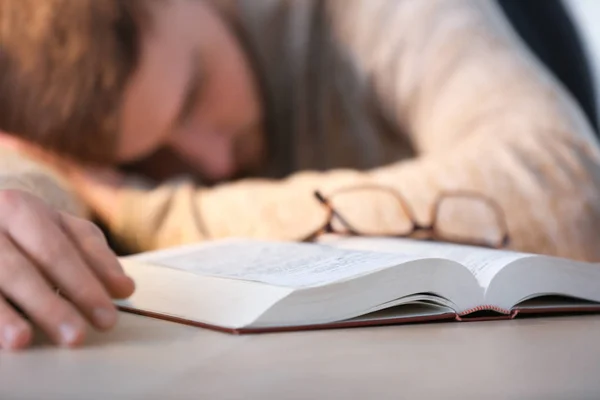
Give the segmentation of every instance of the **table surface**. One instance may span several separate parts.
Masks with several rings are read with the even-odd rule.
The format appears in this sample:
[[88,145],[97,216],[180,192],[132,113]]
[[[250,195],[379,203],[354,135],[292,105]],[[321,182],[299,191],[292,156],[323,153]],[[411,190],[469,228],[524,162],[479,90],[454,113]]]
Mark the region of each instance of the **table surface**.
[[107,334],[91,334],[87,346],[74,350],[59,349],[38,338],[32,350],[16,353],[0,353],[0,399],[247,399],[520,399],[600,399],[600,316],[576,316],[489,322],[443,323],[239,336],[231,335],[128,314],[122,314],[118,328]]

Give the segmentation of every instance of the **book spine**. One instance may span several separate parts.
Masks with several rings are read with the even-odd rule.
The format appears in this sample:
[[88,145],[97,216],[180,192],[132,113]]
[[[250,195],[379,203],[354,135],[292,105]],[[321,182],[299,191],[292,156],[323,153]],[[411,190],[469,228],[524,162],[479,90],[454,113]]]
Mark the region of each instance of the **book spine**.
[[504,309],[496,306],[490,305],[484,305],[476,307],[464,311],[458,314],[459,317],[467,316],[474,313],[478,312],[487,311],[491,311],[499,313],[505,315],[511,315],[513,312],[510,310]]

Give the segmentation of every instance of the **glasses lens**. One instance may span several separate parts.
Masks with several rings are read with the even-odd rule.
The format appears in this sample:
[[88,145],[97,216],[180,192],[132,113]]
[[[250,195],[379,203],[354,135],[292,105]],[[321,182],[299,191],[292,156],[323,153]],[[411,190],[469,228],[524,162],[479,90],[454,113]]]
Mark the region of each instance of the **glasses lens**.
[[[407,211],[403,206],[403,199],[393,191],[374,187],[372,188],[362,188],[342,191],[335,194],[330,197],[331,204],[335,210],[357,234],[376,236],[393,236],[405,234],[411,231],[413,227],[413,222]],[[333,223],[334,231],[343,232],[349,229],[335,217]]]
[[502,221],[503,216],[499,212],[496,207],[484,198],[479,198],[475,196],[446,196],[441,199],[437,211],[435,231],[441,239],[446,240],[457,241],[496,247],[501,245],[505,234]]

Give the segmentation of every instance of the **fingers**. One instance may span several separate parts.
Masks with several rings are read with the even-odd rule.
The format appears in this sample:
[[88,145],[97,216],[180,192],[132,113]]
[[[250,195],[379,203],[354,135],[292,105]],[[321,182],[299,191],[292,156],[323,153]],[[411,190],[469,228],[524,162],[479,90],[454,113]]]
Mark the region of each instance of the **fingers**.
[[[85,335],[85,321],[73,306],[54,292],[33,263],[24,256],[6,235],[0,235],[0,262],[0,291],[8,299],[14,303],[57,344],[72,346],[81,343]],[[15,312],[9,309],[2,310],[3,303],[0,307],[0,316],[8,323],[2,327],[7,330],[7,342],[19,345],[26,340],[18,335],[27,335],[18,331],[25,328],[19,322]]]
[[[133,281],[125,275],[116,257],[109,247],[101,231],[89,222],[55,211],[38,198],[25,192],[0,190],[0,348],[25,348],[31,340],[32,328],[15,307],[22,311],[33,324],[39,326],[55,343],[71,346],[79,344],[84,340],[87,324],[86,319],[99,329],[109,329],[115,325],[118,315],[111,297],[128,297],[134,290]],[[59,288],[62,296],[58,295],[54,288]]]
[[[81,256],[69,237],[61,228],[58,214],[52,215],[45,210],[28,207],[15,215],[8,227],[8,233],[10,237],[24,253],[28,255],[48,280],[58,287],[65,296],[98,328],[103,330],[111,328],[117,323],[117,313],[109,295],[85,261]],[[40,281],[30,271],[28,276],[36,285],[38,290],[42,290]],[[56,298],[50,302],[58,307],[64,300]],[[32,297],[36,297],[34,292],[29,292]],[[47,284],[45,289],[50,290]],[[47,295],[46,300],[50,301]],[[49,312],[53,312],[50,307]]]
[[83,219],[77,218],[65,213],[59,213],[61,222],[67,233],[76,244],[81,254],[94,273],[100,280],[113,298],[127,298],[134,292],[134,281],[126,275],[123,270],[115,255],[108,245],[102,232],[97,226]]
[[10,350],[22,349],[28,346],[32,337],[32,329],[29,323],[25,321],[25,319],[16,312],[12,306],[8,304],[6,300],[0,297],[0,348]]

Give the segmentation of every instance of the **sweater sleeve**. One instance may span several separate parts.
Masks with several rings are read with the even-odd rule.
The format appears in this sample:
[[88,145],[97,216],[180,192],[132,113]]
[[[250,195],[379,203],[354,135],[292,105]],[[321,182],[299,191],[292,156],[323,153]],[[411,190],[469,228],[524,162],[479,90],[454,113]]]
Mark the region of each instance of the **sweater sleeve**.
[[0,190],[20,190],[32,194],[45,201],[50,207],[83,218],[91,217],[90,211],[81,199],[77,197],[66,181],[52,169],[48,167],[17,150],[3,144],[0,137]]
[[[295,240],[302,237],[324,222],[325,212],[312,195],[316,188],[328,193],[338,188],[371,184],[380,184],[393,188],[407,199],[420,223],[431,223],[433,206],[441,191],[468,190],[494,199],[504,212],[512,249],[589,260],[600,260],[600,151],[589,126],[570,96],[527,51],[491,2],[464,0],[397,1],[393,0],[333,0],[328,3],[337,38],[370,81],[387,117],[406,133],[417,151],[417,157],[365,172],[338,170],[321,173],[302,171],[282,181],[246,180],[213,188],[194,187],[190,182],[170,182],[155,188],[132,187],[125,189],[123,206],[108,223],[119,237],[136,252],[212,238],[239,236]],[[344,208],[356,218],[367,218],[372,226],[397,220],[398,207],[374,194],[347,198]],[[455,212],[449,224],[480,229],[484,222]]]

